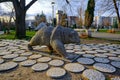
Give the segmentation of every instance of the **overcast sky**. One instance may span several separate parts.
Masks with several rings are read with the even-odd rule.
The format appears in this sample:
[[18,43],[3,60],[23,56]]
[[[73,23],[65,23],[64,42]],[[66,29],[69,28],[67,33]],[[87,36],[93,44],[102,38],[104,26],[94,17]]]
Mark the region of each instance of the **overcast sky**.
[[[52,7],[51,2],[55,2],[54,8],[54,12],[56,12],[56,10],[63,10],[63,6],[65,10],[68,15],[74,16],[75,15],[76,17],[77,13],[78,6],[79,8],[82,3],[82,6],[86,8],[87,2],[87,0],[68,0],[70,1],[70,5],[67,4],[65,0],[39,0],[33,4],[29,9],[27,12],[27,14],[32,14],[33,15],[40,14],[42,11],[46,14],[44,15],[51,16],[52,16]],[[3,8],[7,10],[8,11],[10,10],[8,9],[7,9],[5,5],[2,3],[0,3],[0,4],[2,7]],[[27,1],[26,4],[27,4],[32,0],[25,0]]]
[[[51,2],[55,1],[53,2],[55,2],[54,9],[55,13],[57,11],[55,10],[65,10],[67,14],[73,16],[77,16],[78,15],[77,10],[81,5],[85,10],[87,6],[87,1],[89,0],[68,0],[70,1],[70,5],[67,4],[65,0],[39,0],[33,4],[29,9],[27,12],[27,14],[33,14],[31,15],[41,14],[42,10],[47,17],[52,16],[52,7]],[[2,3],[0,3],[0,6],[2,6],[2,8],[6,9],[7,11],[11,10],[4,7],[6,6]],[[98,7],[98,3],[99,4],[101,3],[99,2],[98,1],[98,0],[97,1],[97,7],[96,6],[95,10],[100,10],[97,8]],[[27,4],[32,0],[25,0],[27,1],[26,4]],[[95,16],[97,13],[98,12],[95,12]],[[100,0],[99,0],[100,1],[102,1]],[[64,6],[64,9],[63,8]]]
[[32,14],[41,13],[43,11],[45,14],[50,16],[51,14],[52,16],[52,7],[51,2],[54,1],[55,2],[54,9],[56,13],[56,10],[63,10],[63,6],[65,10],[66,8],[66,13],[67,11],[68,15],[77,15],[77,9],[81,4],[81,1],[83,6],[86,7],[85,5],[87,4],[87,2],[86,4],[87,0],[83,0],[79,1],[81,0],[70,0],[70,4],[72,5],[68,5],[65,1],[66,0],[41,0],[37,1],[34,5],[33,3],[33,7],[32,5],[31,7],[27,12],[28,14]]

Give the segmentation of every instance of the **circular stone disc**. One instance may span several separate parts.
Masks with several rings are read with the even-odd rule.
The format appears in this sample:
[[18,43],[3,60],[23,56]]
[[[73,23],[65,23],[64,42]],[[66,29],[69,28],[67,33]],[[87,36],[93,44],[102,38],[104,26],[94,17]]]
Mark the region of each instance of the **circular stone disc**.
[[85,52],[74,52],[77,54],[82,55],[80,54],[85,54]]
[[35,54],[33,55],[32,55],[28,58],[33,59],[37,59],[43,56],[39,54]]
[[94,58],[95,61],[103,63],[109,63],[111,61],[109,59],[105,58],[95,57],[97,58]]
[[1,64],[5,61],[3,59],[0,59],[0,64]]
[[84,66],[78,63],[69,63],[65,65],[64,68],[69,71],[72,72],[80,72],[84,70],[85,69]]
[[105,57],[103,58],[109,57],[103,54],[95,54],[95,56],[100,57]]
[[119,61],[120,61],[120,58],[118,57],[109,57],[110,60]]
[[96,54],[98,52],[94,51],[85,51],[86,53],[91,54]]
[[96,50],[96,52],[102,53],[106,53],[108,51],[102,50]]
[[120,80],[120,77],[113,77],[115,78],[111,78],[110,80]]
[[91,54],[84,54],[83,57],[92,58],[96,57],[95,56]]
[[60,60],[53,60],[49,62],[50,65],[58,67],[58,66],[62,66],[64,63],[64,61]]
[[62,68],[56,67],[58,68],[50,68],[47,72],[47,76],[54,78],[58,78],[63,77],[66,73],[66,71]]
[[14,58],[13,61],[17,62],[21,62],[27,60],[27,57],[16,57],[18,58]]
[[105,72],[112,73],[116,71],[116,70],[117,69],[112,66],[108,64],[98,63],[97,63],[93,65],[94,68],[100,71]]
[[118,55],[111,53],[110,53],[105,53],[103,54],[110,57],[114,57]]
[[86,70],[82,73],[83,77],[84,77],[90,80],[105,80],[105,76],[100,72],[92,69],[88,69]]
[[27,67],[34,65],[36,62],[36,60],[27,60],[22,62],[21,61],[21,65]]
[[8,55],[6,54],[11,54],[13,52],[2,52],[1,51],[0,56]]
[[32,52],[24,52],[26,53],[22,53],[21,56],[31,56],[32,54]]
[[43,71],[49,68],[48,64],[46,63],[38,63],[34,65],[33,64],[32,69],[35,71]]
[[93,64],[94,62],[94,60],[93,59],[85,58],[78,58],[77,61],[82,64]]
[[50,57],[42,57],[36,60],[39,62],[48,62],[52,60]]
[[112,65],[118,68],[120,68],[120,62],[114,61],[110,63],[112,64]]
[[7,54],[9,55],[4,55],[3,58],[6,59],[11,59],[15,58],[19,56],[18,54]]
[[19,65],[17,63],[13,62],[6,62],[8,63],[4,63],[0,65],[0,72],[10,70],[15,68]]

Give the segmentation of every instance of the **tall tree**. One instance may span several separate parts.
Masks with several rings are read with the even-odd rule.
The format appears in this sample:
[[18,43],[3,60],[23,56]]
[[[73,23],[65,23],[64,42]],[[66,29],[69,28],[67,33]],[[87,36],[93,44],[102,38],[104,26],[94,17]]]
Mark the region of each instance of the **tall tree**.
[[16,28],[16,32],[15,37],[18,38],[22,38],[26,37],[26,33],[25,20],[27,10],[38,0],[31,0],[26,6],[26,0],[0,0],[0,3],[5,2],[12,2],[13,6],[15,10],[15,14],[16,20],[15,19]]
[[91,37],[91,31],[89,31],[89,29],[92,23],[93,23],[94,13],[95,4],[95,0],[89,0],[88,3],[87,8],[85,12],[85,25],[84,23],[86,30],[87,28],[86,33],[88,36],[89,37]]
[[79,18],[78,24],[81,28],[84,24],[84,18],[85,8],[84,9],[83,4],[85,7],[84,3],[84,1],[82,0],[81,1],[80,7],[78,7],[77,11]]
[[94,15],[95,2],[95,0],[89,0],[88,3],[87,8],[85,12],[85,25],[86,29],[90,29],[89,28],[91,25],[93,21]]

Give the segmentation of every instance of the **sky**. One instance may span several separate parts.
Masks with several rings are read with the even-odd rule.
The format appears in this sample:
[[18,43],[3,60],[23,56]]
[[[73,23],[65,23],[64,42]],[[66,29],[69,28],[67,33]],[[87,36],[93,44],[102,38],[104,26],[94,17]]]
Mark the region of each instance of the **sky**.
[[[44,14],[48,17],[52,16],[52,7],[51,2],[55,2],[54,9],[54,16],[55,18],[55,14],[56,10],[62,10],[67,11],[65,12],[69,15],[67,16],[78,16],[77,10],[81,5],[85,10],[87,6],[87,1],[89,0],[69,0],[70,4],[70,5],[67,4],[65,0],[39,0],[36,2],[28,9],[27,14],[31,15],[35,15],[43,13],[42,12],[42,10]],[[7,11],[11,10],[6,8],[6,7],[7,6],[2,3],[0,3],[0,7],[1,5],[2,7],[3,8]],[[26,0],[26,4],[27,4],[32,0]],[[107,15],[109,13],[105,14],[107,13],[103,14],[103,15]],[[97,15],[97,12],[95,12],[95,15]],[[96,3],[99,4],[100,4],[100,2]],[[97,6],[96,9],[97,10],[98,10]],[[98,0],[100,1],[102,0]]]
[[[64,9],[68,15],[74,16],[78,15],[77,12],[78,7],[82,4],[85,8],[85,5],[87,5],[87,0],[68,0],[70,1],[70,5],[67,4],[65,0],[39,0],[33,4],[29,9],[27,12],[27,14],[32,15],[41,14],[42,10],[44,14],[48,16],[52,16],[52,7],[51,2],[55,2],[54,9],[54,15],[57,9],[58,10],[63,10],[63,6],[64,8]],[[2,6],[5,10],[9,11],[10,10],[6,8],[4,4],[1,4],[0,5],[2,5]],[[25,0],[27,1],[26,4],[27,4],[32,0]]]
[[[31,6],[31,7],[27,12],[28,14],[32,14],[41,13],[43,11],[46,15],[51,16],[52,14],[52,7],[51,2],[55,2],[54,8],[54,12],[56,12],[56,10],[63,10],[63,6],[65,10],[66,8],[66,13],[67,11],[68,15],[77,15],[77,11],[76,13],[78,7],[81,5],[80,1],[78,0],[70,0],[70,4],[72,5],[68,5],[65,1],[66,0],[40,0],[38,1]],[[88,0],[80,0],[83,1],[84,3]]]

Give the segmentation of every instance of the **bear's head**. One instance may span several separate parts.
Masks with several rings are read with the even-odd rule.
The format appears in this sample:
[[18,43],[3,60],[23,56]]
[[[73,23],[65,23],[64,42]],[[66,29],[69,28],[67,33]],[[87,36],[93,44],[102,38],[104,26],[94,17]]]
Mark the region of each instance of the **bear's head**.
[[79,37],[77,32],[73,30],[71,30],[68,36],[69,36],[69,42],[72,43],[80,43],[80,37]]

